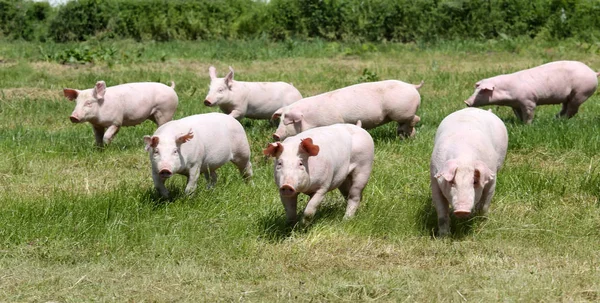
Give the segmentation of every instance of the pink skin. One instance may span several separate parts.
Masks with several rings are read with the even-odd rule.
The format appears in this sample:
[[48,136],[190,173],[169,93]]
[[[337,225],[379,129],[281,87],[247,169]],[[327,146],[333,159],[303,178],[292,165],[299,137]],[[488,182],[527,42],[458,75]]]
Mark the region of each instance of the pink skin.
[[443,236],[450,233],[449,222],[450,205],[456,218],[465,218],[476,212],[486,214],[495,191],[496,181],[496,173],[501,167],[505,157],[508,143],[507,131],[502,121],[491,112],[473,108],[468,108],[450,114],[441,123],[437,131],[430,166],[430,176],[433,204],[437,211],[438,219],[439,234]]
[[80,90],[65,88],[63,92],[66,98],[77,103],[69,119],[74,123],[89,122],[93,127],[96,143],[100,147],[111,142],[122,126],[133,126],[139,124],[148,119],[154,122],[159,126],[171,120],[178,104],[178,97],[174,90],[174,82],[170,87],[160,83],[145,82],[124,84],[110,87],[106,87],[105,81],[98,81],[93,89]]
[[205,106],[213,106],[218,105],[223,112],[230,115],[239,120],[244,117],[255,119],[270,119],[274,112],[281,107],[288,105],[301,99],[302,97],[298,90],[292,85],[284,82],[252,82],[234,81],[234,70],[229,66],[230,72],[223,78],[217,78],[216,70],[212,65],[209,69],[209,74],[211,81],[209,87],[209,91],[204,101]]
[[365,129],[370,129],[395,120],[398,124],[397,133],[400,137],[411,137],[415,135],[414,127],[421,119],[415,114],[420,105],[420,96],[418,90],[422,84],[414,85],[395,80],[382,81],[358,84],[315,96],[302,99],[290,105],[278,109],[272,116],[272,120],[280,119],[279,125],[273,136],[273,140],[281,140],[312,128],[340,123],[356,124],[359,119]]
[[475,84],[475,90],[472,96],[465,100],[466,105],[476,107],[488,105],[503,105],[512,107],[516,117],[528,125],[533,121],[536,105],[557,104],[562,104],[562,109],[556,116],[570,118],[577,113],[580,106],[596,91],[598,83],[598,74],[581,62],[573,61],[557,61],[514,73],[502,75],[481,80]]
[[285,210],[288,221],[294,224],[297,220],[297,198],[300,193],[309,195],[310,199],[303,214],[303,224],[309,224],[326,193],[338,188],[347,201],[347,206],[345,215],[346,219],[353,217],[359,205],[362,196],[362,192],[368,181],[372,168],[374,148],[372,139],[366,131],[354,125],[346,124],[337,124],[329,126],[316,128],[288,138],[282,142],[271,143],[262,153],[275,158],[274,178],[279,190],[280,197]]
[[209,188],[215,185],[217,178],[216,170],[223,165],[230,161],[236,166],[245,180],[249,180],[252,175],[252,166],[250,162],[250,149],[244,129],[238,121],[231,117],[220,113],[210,113],[190,116],[177,120],[171,121],[159,127],[153,135],[144,137],[146,149],[149,153],[152,169],[152,175],[155,186],[161,195],[167,199],[169,193],[165,185],[166,180],[176,173],[189,177],[185,191],[187,195],[196,191],[199,174],[204,174]]

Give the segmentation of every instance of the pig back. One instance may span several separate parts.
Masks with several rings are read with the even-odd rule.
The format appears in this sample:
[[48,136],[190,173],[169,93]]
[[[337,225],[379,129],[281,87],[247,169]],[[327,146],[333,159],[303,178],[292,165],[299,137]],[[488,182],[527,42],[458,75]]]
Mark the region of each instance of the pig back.
[[502,164],[506,153],[508,142],[508,137],[506,128],[503,122],[494,114],[486,110],[475,108],[465,108],[449,115],[443,119],[436,133],[433,158],[438,158],[443,161],[469,154],[487,163],[490,167],[499,168]]
[[174,90],[170,87],[161,83],[147,82],[142,82],[138,83],[131,83],[118,85],[107,88],[103,107],[112,111],[118,109],[122,111],[123,119],[123,126],[135,125],[141,123],[158,110],[165,109],[174,111],[178,103],[178,97]]

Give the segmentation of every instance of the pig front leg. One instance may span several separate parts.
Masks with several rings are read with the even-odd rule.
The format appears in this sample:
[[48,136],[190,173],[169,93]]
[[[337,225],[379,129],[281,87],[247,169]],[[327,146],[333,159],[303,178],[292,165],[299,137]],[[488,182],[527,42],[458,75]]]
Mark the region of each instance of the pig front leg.
[[168,199],[169,193],[165,185],[165,180],[159,177],[158,173],[157,173],[153,171],[152,173],[152,177],[154,182],[155,187],[161,195],[163,197]]
[[526,124],[531,124],[533,120],[534,116],[534,112],[536,107],[535,103],[531,101],[527,101],[520,105],[521,115],[521,120]]
[[196,189],[198,180],[200,174],[199,167],[192,167],[189,172],[187,183],[185,190],[185,193],[188,195],[192,194]]
[[310,195],[310,199],[304,211],[302,221],[303,225],[308,225],[311,221],[315,214],[318,207],[322,201],[327,191],[322,189],[321,189],[314,193],[315,194]]
[[111,125],[106,131],[103,137],[103,140],[105,144],[109,144],[113,139],[120,129],[120,126],[115,125]]
[[438,184],[436,179],[431,179],[432,198],[434,207],[435,207],[437,215],[438,227],[438,234],[442,237],[448,235],[450,232],[449,204],[447,200],[444,196]]
[[297,195],[296,195],[289,197],[285,197],[280,195],[281,201],[284,207],[286,215],[287,220],[289,224],[296,224],[297,220]]
[[243,114],[240,110],[234,109],[236,110],[233,110],[228,114],[237,120],[239,120],[244,117],[244,112]]
[[99,147],[102,147],[103,145],[103,137],[105,132],[105,128],[101,126],[96,125],[92,125],[94,133],[96,145]]
[[494,194],[496,185],[495,181],[491,181],[486,187],[483,191],[479,202],[477,206],[477,211],[482,215],[487,215],[491,202],[492,198]]

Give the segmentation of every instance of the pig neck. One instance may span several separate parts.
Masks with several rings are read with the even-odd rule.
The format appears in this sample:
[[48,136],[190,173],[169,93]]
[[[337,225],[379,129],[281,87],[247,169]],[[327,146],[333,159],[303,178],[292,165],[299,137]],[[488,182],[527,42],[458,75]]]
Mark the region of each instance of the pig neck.
[[497,103],[504,101],[510,101],[516,98],[510,93],[520,89],[514,84],[518,84],[522,81],[517,81],[510,75],[502,75],[490,79],[495,87],[491,99],[492,102]]
[[249,83],[247,82],[241,81],[237,81],[233,80],[233,88],[234,86],[236,90],[236,94],[240,97],[237,97],[245,104],[247,104],[248,99],[251,94],[250,95]]

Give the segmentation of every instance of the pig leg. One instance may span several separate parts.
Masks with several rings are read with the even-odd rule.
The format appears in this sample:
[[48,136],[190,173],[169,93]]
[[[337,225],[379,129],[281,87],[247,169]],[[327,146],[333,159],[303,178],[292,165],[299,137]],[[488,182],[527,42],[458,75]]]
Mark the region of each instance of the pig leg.
[[431,178],[431,182],[432,196],[433,204],[436,210],[438,223],[438,232],[439,236],[445,236],[450,233],[450,229],[449,204],[438,185],[437,180]]
[[297,195],[290,197],[279,196],[281,197],[281,200],[284,207],[288,223],[293,224],[297,223]]
[[492,181],[483,191],[479,202],[477,206],[477,211],[482,215],[486,215],[488,212],[491,202],[493,196],[495,191],[496,184]]
[[327,191],[326,188],[325,189],[321,189],[310,196],[310,199],[304,211],[302,220],[304,225],[308,225],[314,216],[318,207],[322,201]]
[[158,174],[153,172],[152,175],[155,187],[164,198],[168,198],[169,192],[165,186],[164,181],[166,181],[161,178],[160,178]]
[[217,181],[217,175],[215,171],[214,170],[209,172],[204,172],[204,176],[207,182],[207,189],[213,188]]
[[185,193],[189,195],[193,193],[196,189],[197,188],[197,184],[200,173],[199,168],[201,167],[197,166],[199,167],[192,167],[189,172],[187,183],[185,190]]
[[530,101],[527,101],[522,104],[520,108],[522,112],[522,118],[521,120],[526,124],[531,124],[533,120],[534,116],[534,113],[536,105],[535,103]]
[[355,175],[350,179],[351,185],[348,192],[347,199],[347,206],[345,215],[343,219],[349,219],[353,217],[359,205],[362,198],[362,194],[363,190],[367,183],[370,175],[369,173],[365,174],[359,174],[361,173]]
[[578,110],[578,109],[581,104],[580,102],[575,102],[578,100],[571,100],[571,102],[568,102],[567,106],[566,115],[567,118],[570,118],[577,114]]
[[239,171],[242,175],[244,180],[247,181],[251,178],[253,174],[251,162],[249,160],[249,155],[245,157],[236,158],[232,159],[232,162],[235,164]]
[[236,109],[234,110],[233,110],[228,114],[237,120],[239,120],[244,117],[244,113],[243,113],[240,111]]
[[567,108],[568,102],[564,102],[563,104],[562,102],[562,108],[560,112],[556,115],[556,118],[563,117],[565,116],[567,112]]
[[414,136],[416,132],[414,126],[420,121],[420,117],[416,115],[408,122],[398,122],[397,135],[402,138],[413,137],[415,137]]
[[513,111],[516,116],[518,120],[523,121],[523,116],[521,115],[523,115],[520,107],[512,107]]
[[118,132],[120,128],[120,126],[115,125],[111,125],[106,131],[103,137],[103,140],[105,144],[109,144],[113,139],[114,137]]
[[95,139],[96,144],[98,147],[102,147],[103,145],[103,137],[105,132],[105,128],[101,126],[99,126],[93,125],[93,128]]
[[170,115],[166,115],[162,113],[164,112],[158,111],[151,117],[151,120],[157,124],[157,126],[160,126],[172,120],[172,114]]

